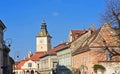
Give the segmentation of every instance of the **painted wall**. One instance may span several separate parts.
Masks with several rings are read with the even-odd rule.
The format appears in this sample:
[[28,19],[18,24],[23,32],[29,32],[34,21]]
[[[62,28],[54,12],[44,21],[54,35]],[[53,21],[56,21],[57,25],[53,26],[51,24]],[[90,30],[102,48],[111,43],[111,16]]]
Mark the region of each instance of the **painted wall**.
[[[105,69],[104,74],[111,74],[116,73],[114,74],[120,73],[120,62],[118,61],[114,62],[99,62],[100,65],[104,66],[106,70]],[[98,69],[97,74],[102,74],[104,72],[100,70],[99,71]]]
[[57,62],[57,56],[56,55],[52,55],[50,56],[45,56],[45,57],[40,59],[40,72],[43,73],[50,73],[51,70],[54,69],[54,63]]
[[70,48],[66,48],[66,49],[61,50],[57,52],[57,57],[59,64],[57,65],[61,66],[57,68],[60,69],[57,71],[64,72],[66,74],[67,73],[71,74],[72,73],[71,62],[72,64],[71,60],[72,61],[71,57],[72,59],[71,55],[71,51]]
[[45,37],[37,37],[36,40],[36,52],[47,51],[50,49],[51,49],[51,38]]

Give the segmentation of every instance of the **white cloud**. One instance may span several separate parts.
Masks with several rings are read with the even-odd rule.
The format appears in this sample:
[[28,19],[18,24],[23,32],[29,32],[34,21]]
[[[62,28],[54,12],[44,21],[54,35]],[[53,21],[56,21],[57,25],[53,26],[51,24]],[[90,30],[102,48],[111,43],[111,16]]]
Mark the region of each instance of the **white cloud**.
[[59,16],[59,13],[57,12],[53,12],[53,16]]

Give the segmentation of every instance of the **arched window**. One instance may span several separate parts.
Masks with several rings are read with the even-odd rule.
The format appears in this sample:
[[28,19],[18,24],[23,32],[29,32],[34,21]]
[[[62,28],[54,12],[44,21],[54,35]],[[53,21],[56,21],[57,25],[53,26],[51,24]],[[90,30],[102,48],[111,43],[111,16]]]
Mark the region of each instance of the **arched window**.
[[28,67],[32,67],[32,63],[28,63]]

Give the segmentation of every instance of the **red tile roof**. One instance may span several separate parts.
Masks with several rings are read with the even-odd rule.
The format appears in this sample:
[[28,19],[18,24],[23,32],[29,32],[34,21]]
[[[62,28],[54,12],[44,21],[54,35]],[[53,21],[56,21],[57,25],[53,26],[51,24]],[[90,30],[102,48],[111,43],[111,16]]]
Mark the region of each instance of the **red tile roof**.
[[[99,33],[101,28],[97,30],[95,30],[93,31],[90,36],[86,39],[84,43],[83,44],[85,45],[82,45],[77,49],[72,52],[72,55],[76,55],[80,53],[82,53],[86,51],[90,50],[89,46],[96,38]],[[91,39],[91,40],[90,41],[90,39]]]
[[30,57],[30,59],[34,61],[38,61],[40,56],[41,56],[46,52],[36,52],[35,54]]
[[83,34],[87,32],[86,30],[71,30],[72,35],[75,41],[75,39],[76,39]]
[[52,49],[51,48],[48,52],[47,51],[45,55],[44,53],[40,58],[44,57],[48,55],[56,55],[56,51],[60,50],[68,45],[65,41],[64,43],[62,43],[56,46]]
[[[72,55],[76,55],[83,52],[89,50],[90,48],[91,47],[91,48],[94,47],[99,47],[97,48],[102,47],[102,49],[105,45],[103,41],[105,40],[107,43],[108,45],[109,43],[109,47],[113,47],[118,45],[115,43],[116,41],[114,37],[112,35],[111,31],[115,32],[113,31],[115,30],[107,30],[105,27],[104,30],[101,28],[97,29],[99,30],[94,30],[90,36],[84,41],[83,46],[82,44],[79,48],[72,52]],[[95,43],[97,44],[98,42],[99,40],[100,41],[98,46],[94,45]],[[97,42],[95,42],[95,38],[96,40],[98,37],[99,35],[99,39],[98,40]],[[109,41],[114,41],[112,43]],[[103,32],[103,34],[99,33],[102,32]],[[118,30],[117,32],[119,32]],[[93,42],[94,44],[92,44]],[[90,45],[91,45],[92,46],[90,46]],[[87,49],[88,50],[86,50],[86,49]]]
[[62,43],[58,45],[51,50],[53,50],[57,51],[69,45],[69,43],[65,42],[63,43]]
[[26,62],[29,60],[36,61],[38,61],[40,56],[41,56],[46,52],[37,52],[34,54],[29,58],[28,57],[22,60],[18,63],[17,64],[15,68],[17,70],[21,69],[21,68],[24,64]]
[[16,65],[15,70],[17,70],[21,69],[21,68],[24,64],[25,62],[29,60],[29,58],[26,58],[22,60]]

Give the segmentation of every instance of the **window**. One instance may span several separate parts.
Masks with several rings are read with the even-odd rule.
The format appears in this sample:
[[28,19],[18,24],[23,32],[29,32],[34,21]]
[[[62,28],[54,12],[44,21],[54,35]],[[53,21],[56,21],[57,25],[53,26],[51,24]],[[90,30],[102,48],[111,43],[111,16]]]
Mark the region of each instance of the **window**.
[[39,70],[39,64],[37,64],[38,68]]
[[57,62],[53,62],[53,69],[56,69],[57,67]]
[[88,58],[88,62],[90,62],[91,58],[90,52],[89,51]]
[[28,63],[28,67],[32,67],[32,63]]
[[109,61],[110,61],[110,53],[108,51],[106,54],[106,60]]
[[40,39],[40,43],[43,43],[42,39],[41,41]]
[[66,65],[70,65],[71,61],[70,63],[70,55],[68,53],[66,56]]
[[82,60],[85,64],[86,60],[86,56],[82,56]]

